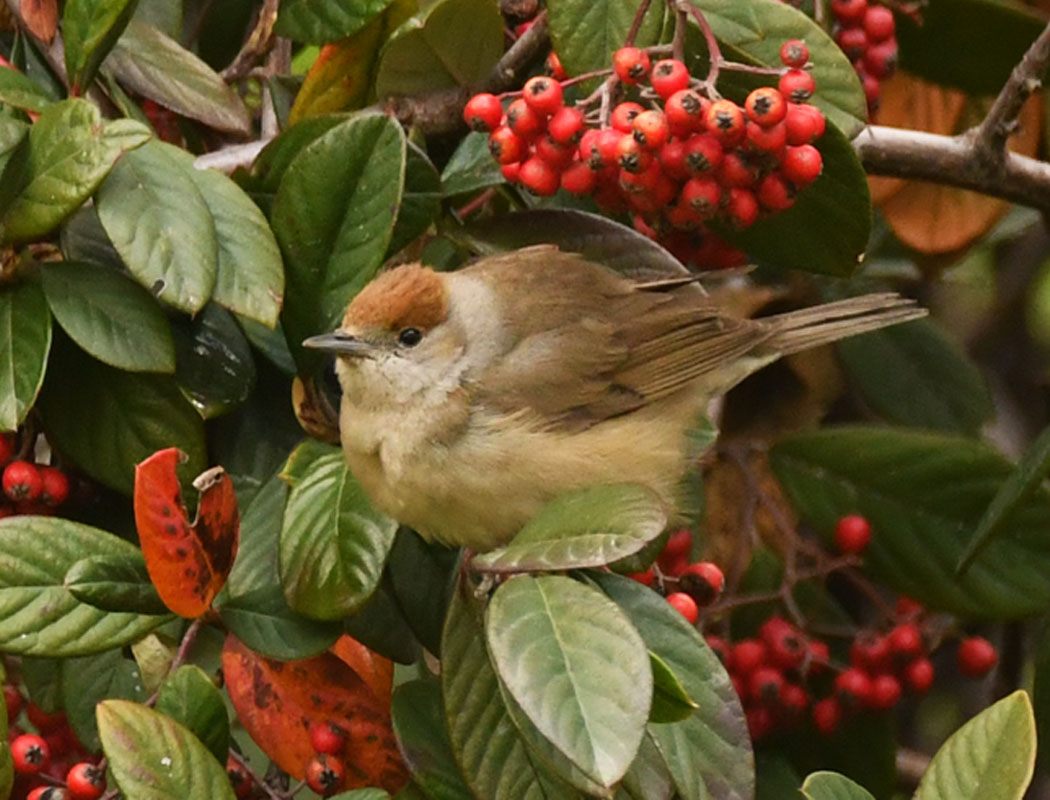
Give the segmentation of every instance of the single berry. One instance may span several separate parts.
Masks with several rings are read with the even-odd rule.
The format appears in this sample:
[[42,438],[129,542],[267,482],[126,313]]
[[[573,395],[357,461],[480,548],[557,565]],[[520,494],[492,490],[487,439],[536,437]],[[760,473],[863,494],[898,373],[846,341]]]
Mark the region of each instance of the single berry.
[[513,132],[509,127],[502,126],[491,133],[489,139],[489,150],[494,159],[501,164],[505,165],[520,161],[525,152],[525,145],[522,139]]
[[695,177],[688,180],[684,185],[681,192],[681,201],[689,206],[703,219],[709,219],[717,212],[722,200],[722,188],[714,179],[705,177]]
[[699,175],[717,170],[720,166],[724,157],[724,150],[718,139],[709,134],[701,134],[690,137],[685,144],[685,162],[687,170],[694,175]]
[[915,600],[907,596],[902,595],[897,598],[895,605],[896,615],[902,619],[912,619],[921,615],[923,611],[922,605]]
[[871,689],[868,699],[868,706],[874,710],[883,711],[893,708],[900,700],[902,692],[899,680],[891,674],[879,674],[871,681]]
[[610,123],[613,128],[622,133],[633,134],[633,120],[646,109],[638,103],[628,101],[619,104],[613,108],[610,117]]
[[787,135],[787,144],[794,146],[812,143],[822,136],[826,127],[826,120],[822,112],[814,106],[807,104],[792,104],[788,105],[787,113],[784,121]]
[[683,181],[689,177],[689,170],[686,164],[686,142],[673,138],[662,146],[658,155],[658,161],[663,172],[676,180]]
[[745,717],[747,724],[749,734],[753,741],[758,741],[766,737],[774,731],[776,722],[772,710],[764,706],[760,705],[747,708],[745,712]]
[[522,97],[532,110],[545,117],[550,116],[563,106],[563,91],[561,85],[554,79],[544,76],[536,76],[525,82],[522,91]]
[[25,800],[71,800],[70,794],[64,788],[56,786],[40,786],[30,791]]
[[830,650],[826,642],[816,639],[810,639],[807,644],[807,655],[805,661],[807,665],[807,674],[817,674],[827,669],[830,664]]
[[345,749],[347,738],[345,729],[338,725],[329,721],[310,723],[308,731],[311,745],[315,752],[331,755],[340,755]]
[[756,669],[749,674],[748,685],[749,696],[753,702],[772,707],[778,705],[785,682],[784,676],[780,670],[772,667],[764,666]]
[[[573,194],[582,195],[590,194],[594,189],[596,182],[596,173],[587,162],[580,161],[572,164],[562,172],[560,180],[561,188]],[[651,585],[654,575],[651,569],[647,571],[649,575],[649,582],[645,585]]]
[[346,769],[341,759],[327,754],[319,754],[309,762],[306,771],[306,782],[310,789],[324,797],[329,797],[342,789],[345,784],[346,776]]
[[865,71],[870,77],[879,80],[887,78],[895,72],[898,58],[898,51],[897,42],[893,40],[878,43],[868,48],[863,57],[863,63]]
[[693,537],[691,531],[687,529],[681,529],[671,533],[658,559],[658,564],[665,574],[675,575],[687,564],[693,544]]
[[749,145],[754,151],[769,153],[780,153],[785,147],[787,143],[787,128],[783,122],[770,126],[764,127],[749,120],[746,127],[746,138]]
[[545,73],[556,81],[564,81],[568,76],[563,66],[557,53],[552,50],[548,55],[545,61]]
[[653,155],[630,135],[624,135],[620,140],[617,146],[617,162],[622,169],[630,173],[638,174],[646,171],[653,162]]
[[902,623],[893,628],[888,635],[889,647],[895,656],[907,659],[918,657],[923,653],[924,646],[921,632],[918,626],[913,623]]
[[783,120],[787,112],[787,103],[779,90],[771,87],[761,87],[752,91],[746,98],[744,106],[749,118],[756,123],[764,127],[769,127],[775,125]]
[[830,9],[834,17],[841,23],[857,23],[861,21],[868,7],[868,0],[831,0]]
[[584,116],[581,110],[572,106],[562,106],[549,120],[547,130],[548,136],[554,141],[560,144],[570,144],[579,141],[584,129]]
[[687,593],[701,606],[709,605],[719,598],[725,587],[725,578],[721,569],[715,564],[711,562],[697,562],[686,567],[679,577],[679,588]]
[[865,95],[869,111],[869,115],[873,115],[877,111],[880,101],[880,83],[878,78],[866,71],[861,64],[859,68],[855,63],[855,67]]
[[40,496],[43,487],[41,475],[36,465],[23,460],[12,461],[4,470],[2,478],[2,487],[7,497],[16,502],[24,501],[33,502]]
[[779,79],[778,88],[782,95],[792,103],[805,103],[813,94],[816,88],[814,79],[809,72],[799,69],[790,69]]
[[[67,773],[66,782],[70,795],[71,800],[97,800],[105,793],[106,785],[104,770],[89,762],[81,762],[72,766]],[[245,796],[238,794],[239,798]]]
[[15,434],[10,432],[0,433],[0,466],[4,465],[14,457],[17,451],[16,440]]
[[664,216],[667,222],[674,228],[681,231],[690,231],[698,229],[703,221],[703,217],[697,213],[695,209],[687,203],[680,201],[664,211]]
[[648,110],[640,113],[632,120],[632,135],[643,147],[649,150],[657,150],[666,143],[670,135],[670,127],[666,116],[663,112],[655,110]]
[[745,676],[767,663],[767,648],[764,643],[756,639],[745,639],[735,643],[732,647],[730,658],[730,668],[733,672]]
[[787,148],[781,163],[781,170],[785,177],[801,189],[811,183],[821,174],[823,167],[823,162],[821,154],[813,145],[806,144]]
[[42,484],[41,499],[44,504],[51,506],[61,505],[67,499],[69,492],[69,480],[65,473],[55,467],[44,466],[39,469]]
[[815,703],[812,709],[812,717],[814,725],[819,732],[826,736],[833,734],[840,725],[842,717],[842,706],[835,697],[827,697]]
[[472,96],[463,109],[463,117],[468,126],[477,131],[491,131],[496,129],[499,125],[503,115],[502,105],[495,95],[487,93],[483,93]]
[[675,59],[665,59],[658,62],[653,66],[650,77],[650,85],[665,101],[677,92],[688,87],[690,79],[688,70],[684,63]]
[[540,136],[534,144],[534,154],[559,172],[573,162],[576,152],[576,148],[570,144],[569,145],[557,143],[548,136]]
[[786,682],[781,691],[780,701],[781,711],[789,720],[800,720],[809,706],[809,696],[807,692],[801,685]]
[[869,5],[863,16],[863,28],[869,40],[874,43],[883,42],[895,36],[895,21],[892,11],[887,7],[880,5]]
[[747,228],[754,224],[760,214],[760,207],[755,193],[749,189],[734,187],[729,190],[726,212],[732,225],[736,228],[742,230]]
[[695,624],[698,620],[699,614],[698,606],[691,596],[682,592],[676,592],[668,595],[666,599],[668,604],[677,611],[691,624]]
[[667,116],[669,123],[683,131],[697,131],[701,129],[706,105],[705,100],[695,91],[688,89],[682,89],[671,95],[665,103],[664,111]]
[[918,658],[908,663],[903,672],[903,678],[909,689],[916,694],[925,694],[931,687],[935,677],[935,667],[928,658]]
[[501,165],[500,170],[505,180],[511,183],[517,183],[520,171],[521,163],[516,161],[511,163]]
[[796,39],[792,39],[783,43],[780,49],[779,53],[781,61],[784,65],[790,68],[801,68],[809,61],[809,50],[807,45],[802,40]]
[[892,662],[893,652],[888,638],[868,631],[858,636],[850,646],[850,665],[864,669],[869,672],[877,672],[889,668]]
[[38,774],[46,770],[50,764],[51,758],[51,750],[47,743],[41,736],[33,734],[22,734],[11,742],[10,747],[15,771],[20,774]]
[[25,700],[18,688],[10,684],[5,684],[3,688],[8,723],[12,723],[18,717],[25,705]]
[[998,654],[993,644],[985,638],[974,636],[961,640],[957,654],[957,661],[960,672],[966,677],[979,678],[988,674],[994,667],[998,661]]
[[871,525],[865,517],[855,514],[842,516],[837,522],[834,534],[836,546],[841,553],[848,554],[859,554],[866,550],[871,540]]
[[633,228],[644,236],[653,240],[656,240],[658,236],[657,231],[639,214],[634,214],[632,217],[632,224]]
[[731,100],[722,99],[714,102],[709,106],[705,115],[705,123],[707,131],[714,135],[722,144],[731,144],[737,142],[743,135],[745,131],[745,115],[741,108]]
[[728,664],[730,656],[730,645],[726,640],[720,637],[712,635],[706,635],[705,638],[706,643],[717,656],[724,665]]
[[649,56],[644,50],[634,47],[623,47],[615,52],[612,59],[613,69],[621,81],[627,84],[636,84],[645,78],[649,73],[651,66]]
[[506,121],[506,126],[518,136],[525,140],[532,140],[542,133],[545,127],[545,121],[543,116],[526,103],[523,99],[519,98],[511,103],[507,108]]
[[855,61],[862,58],[868,46],[868,38],[863,28],[859,27],[851,27],[840,30],[836,35],[835,40],[839,47],[850,61]]
[[794,188],[779,174],[774,172],[765,176],[759,184],[756,194],[762,208],[774,212],[786,210],[794,204],[795,200]]
[[545,160],[537,156],[533,156],[522,163],[518,176],[518,181],[522,186],[538,196],[550,196],[556,193],[560,185],[560,177],[556,169]]
[[834,683],[836,693],[840,700],[847,708],[855,709],[867,706],[871,695],[872,687],[872,681],[865,671],[857,668],[850,668],[836,676]]
[[759,630],[759,636],[766,645],[770,661],[782,669],[794,669],[801,665],[807,653],[807,644],[804,637],[796,627],[782,617],[774,616],[765,621]]

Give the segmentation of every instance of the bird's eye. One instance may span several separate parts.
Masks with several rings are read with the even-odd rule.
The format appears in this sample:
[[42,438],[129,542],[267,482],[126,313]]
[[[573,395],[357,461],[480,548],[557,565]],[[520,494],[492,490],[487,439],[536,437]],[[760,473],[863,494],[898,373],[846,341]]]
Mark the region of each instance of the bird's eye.
[[398,336],[399,343],[408,347],[413,347],[421,341],[422,337],[422,333],[416,328],[409,327],[401,330]]

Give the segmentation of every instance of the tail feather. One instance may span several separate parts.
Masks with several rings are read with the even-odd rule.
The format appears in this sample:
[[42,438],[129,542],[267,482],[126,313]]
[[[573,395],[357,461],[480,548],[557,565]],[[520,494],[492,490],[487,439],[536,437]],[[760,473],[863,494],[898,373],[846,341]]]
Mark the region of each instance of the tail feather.
[[785,355],[926,316],[927,310],[918,306],[915,301],[893,293],[875,293],[828,303],[769,317],[761,320],[769,325],[772,335],[764,345],[779,354]]

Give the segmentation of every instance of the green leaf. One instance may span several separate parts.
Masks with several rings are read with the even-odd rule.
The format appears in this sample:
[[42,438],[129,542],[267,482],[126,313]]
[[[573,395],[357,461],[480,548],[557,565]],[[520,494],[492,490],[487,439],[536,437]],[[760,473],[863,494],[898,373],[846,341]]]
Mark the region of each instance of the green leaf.
[[564,495],[548,504],[528,522],[507,546],[475,557],[471,567],[484,572],[518,572],[560,570],[604,565],[635,553],[661,534],[668,521],[660,499],[646,488],[631,483],[593,487]]
[[251,132],[250,116],[241,99],[212,68],[177,42],[150,25],[132,20],[105,63],[124,86],[179,114],[199,121],[215,129],[246,136]]
[[79,93],[91,83],[98,69],[126,27],[138,4],[138,0],[68,0],[65,5],[62,20],[62,32],[64,41],[66,70],[75,93]]
[[445,166],[441,176],[441,184],[442,194],[447,197],[499,185],[504,182],[499,163],[492,158],[488,145],[488,134],[483,132],[470,132],[463,138]]
[[801,791],[808,800],[875,800],[869,792],[845,776],[832,772],[823,771],[810,774],[802,786]]
[[501,681],[535,727],[584,774],[602,787],[611,787],[623,777],[638,751],[649,712],[653,682],[645,646],[635,629],[616,605],[594,590],[564,576],[516,576],[497,589],[488,608],[485,627],[492,658]]
[[210,210],[190,173],[187,155],[176,147],[154,140],[122,159],[102,186],[98,196],[98,215],[107,234],[134,277],[162,301],[191,314],[198,312],[208,300],[216,283],[218,245],[215,224]]
[[498,4],[489,0],[436,0],[395,30],[381,52],[375,83],[377,95],[382,98],[394,95],[410,95],[438,89],[480,84],[503,53],[503,23]]
[[135,662],[122,656],[122,650],[118,648],[91,656],[62,660],[60,682],[62,697],[62,706],[77,737],[89,752],[97,752],[101,747],[95,715],[96,704],[104,700],[114,698],[143,702],[147,696],[138,667]]
[[689,718],[699,705],[690,698],[687,691],[677,676],[660,656],[650,651],[649,655],[651,668],[653,673],[654,689],[652,706],[650,710],[650,722],[661,723],[677,722]]
[[98,705],[97,714],[99,732],[109,766],[124,796],[152,800],[185,800],[189,798],[208,798],[212,800],[235,800],[225,769],[190,731],[170,718],[142,705],[122,700],[108,700]]
[[353,3],[347,3],[342,0],[287,0],[281,4],[275,28],[276,33],[296,41],[313,44],[323,44],[348,37],[358,31],[390,5],[391,0],[359,0]]
[[630,579],[612,574],[594,574],[593,578],[618,605],[640,633],[649,650],[663,660],[698,708],[689,718],[680,722],[649,725],[648,730],[672,775],[678,793],[686,800],[705,800],[710,797],[740,800],[754,796],[754,766],[750,740],[740,703],[723,665],[696,630],[668,605],[660,595]]
[[843,340],[836,345],[849,376],[868,406],[891,422],[908,426],[975,435],[994,410],[993,403],[980,372],[959,347],[932,321],[924,319]]
[[481,605],[465,591],[455,591],[447,615],[442,642],[442,690],[451,746],[463,775],[476,796],[499,800],[570,800],[578,796],[576,792],[556,781],[528,747],[501,699],[498,680],[485,645]]
[[393,694],[391,712],[394,732],[402,754],[415,782],[427,796],[436,800],[470,800],[473,796],[463,781],[455,762],[447,735],[439,685],[435,681],[415,680],[396,687]]
[[1030,699],[1025,691],[1017,691],[978,714],[948,739],[932,759],[913,800],[1021,800],[1033,776],[1036,749],[1034,716]]
[[229,748],[230,727],[223,695],[204,671],[194,665],[183,665],[163,683],[158,693],[155,709],[179,723],[199,739],[220,763],[225,764]]
[[[12,156],[17,153],[20,157],[20,161],[24,162],[24,155],[28,150],[27,136],[30,126],[23,122],[8,116],[0,115],[0,174],[2,174]],[[15,188],[13,187],[6,191],[11,193],[9,197],[6,192],[0,192],[0,205],[13,199]]]
[[427,231],[437,218],[441,209],[441,184],[438,172],[425,153],[412,142],[408,142],[404,192],[396,223],[388,249],[389,254],[395,254]]
[[[1046,741],[1050,735],[1050,636],[1044,620],[1034,641],[1032,675],[1032,700],[1036,725],[1036,741]],[[1046,773],[1048,762],[1046,748],[1037,751],[1037,769],[1042,773]]]
[[[567,72],[572,75],[608,68],[614,52],[623,45],[640,3],[636,0],[549,0],[547,5],[549,29],[553,47]],[[666,11],[663,4],[654,4],[646,14],[634,42],[641,47],[657,44],[664,29]]]
[[341,317],[350,298],[373,278],[382,263],[392,236],[403,191],[406,157],[406,140],[400,125],[385,115],[359,114],[337,125],[303,148],[285,172],[273,204],[272,223],[286,260],[286,301],[282,318],[291,351],[302,364],[319,364],[319,358],[305,357],[299,344],[307,336],[332,329]]
[[581,211],[561,209],[534,209],[527,211],[503,215],[445,231],[452,238],[462,242],[479,254],[486,255],[538,244],[553,244],[564,251],[578,253],[592,261],[603,264],[627,277],[644,280],[688,275],[682,264],[660,245],[628,227],[602,216]]
[[51,366],[38,406],[43,416],[45,430],[53,446],[94,479],[128,495],[133,489],[134,465],[158,450],[174,446],[187,453],[187,460],[180,466],[179,475],[186,482],[196,477],[207,465],[202,421],[194,409],[184,398],[170,377],[116,370],[84,355],[68,344],[53,349]]
[[25,419],[35,402],[43,382],[52,338],[51,318],[44,295],[37,283],[24,282],[0,292],[0,378],[0,430],[15,431]]
[[1050,427],[1047,427],[1029,447],[1015,469],[1002,484],[982,516],[957,565],[957,572],[962,573],[995,536],[1002,532],[1012,513],[1028,499],[1050,473]]
[[171,373],[175,368],[175,355],[169,325],[159,306],[148,292],[121,272],[110,268],[82,262],[65,261],[43,263],[40,270],[44,291],[53,314],[70,338],[88,353],[104,363],[123,370]]
[[358,789],[345,792],[333,796],[330,800],[390,800],[390,795],[384,790],[373,788],[366,788],[364,789]]
[[284,271],[279,248],[265,216],[243,190],[222,173],[208,169],[193,169],[188,173],[200,192],[214,220],[218,249],[217,273],[212,299],[235,313],[257,321],[272,328],[276,323],[283,298],[284,284]]
[[65,575],[73,564],[89,555],[131,558],[139,552],[135,546],[101,530],[63,519],[28,516],[17,516],[0,520],[0,650],[16,654],[61,657],[92,654],[130,643],[165,621],[168,617],[105,612],[77,600],[63,585]]
[[322,116],[312,117],[298,122],[282,131],[264,147],[252,165],[250,175],[246,181],[248,191],[254,195],[263,195],[271,198],[277,191],[284,175],[288,168],[303,149],[332,128],[350,118],[348,114],[330,114]]
[[655,744],[651,736],[647,734],[643,739],[638,755],[622,782],[615,796],[617,800],[671,800],[674,790],[672,778],[661,753]]
[[316,619],[338,619],[361,607],[376,589],[398,524],[373,510],[362,488],[349,472],[340,449],[309,442],[297,448],[290,458],[283,475],[292,486],[285,509],[279,549],[281,583],[290,608]]
[[419,535],[407,528],[399,528],[387,564],[387,569],[396,602],[416,638],[433,654],[440,656],[442,631],[456,573],[459,551],[434,543],[427,543]]
[[[375,652],[401,664],[414,664],[420,657],[420,647],[407,617],[395,598],[391,582],[388,577],[383,580],[363,607],[344,620],[344,631],[349,635]],[[395,549],[398,542],[395,537]]]
[[861,513],[870,520],[875,534],[865,556],[865,569],[897,591],[914,597],[929,608],[950,611],[964,617],[1006,619],[1042,612],[1050,601],[1050,586],[1045,579],[1050,569],[1050,545],[1044,533],[1050,526],[1050,495],[1038,490],[1011,515],[1009,524],[963,576],[955,577],[954,570],[982,516],[1013,469],[1009,463],[983,443],[960,437],[887,428],[841,427],[793,436],[774,447],[771,464],[800,514],[830,540],[837,518],[848,513]]
[[[121,155],[144,144],[149,138],[149,131],[143,126],[129,120],[104,122],[97,107],[83,100],[73,99],[47,106],[29,132],[28,153],[20,167],[25,170],[16,195],[11,198],[10,205],[0,202],[0,239],[7,242],[40,238],[52,230],[91,196]],[[4,182],[13,180],[5,169]],[[5,192],[14,190],[16,185],[12,184]]]
[[254,359],[248,342],[233,316],[217,304],[209,303],[199,315],[191,320],[181,320],[172,326],[177,360],[176,380],[184,394],[204,419],[210,419],[227,412],[244,402],[252,391],[256,376]]
[[65,574],[63,583],[65,587],[77,600],[105,611],[130,611],[142,614],[168,614],[167,608],[161,600],[149,576],[142,553],[137,549],[133,555],[111,556],[90,555],[75,562]]
[[782,800],[787,797],[794,797],[797,793],[802,780],[798,772],[786,755],[781,752],[760,752],[756,756],[756,777],[755,800]]
[[0,68],[0,102],[26,111],[41,112],[48,106],[52,104],[53,100],[45,90],[19,70],[7,68]]
[[67,260],[85,262],[108,266],[122,272],[126,270],[120,256],[112,246],[98,218],[97,211],[94,204],[82,206],[60,228],[60,244],[63,254]]

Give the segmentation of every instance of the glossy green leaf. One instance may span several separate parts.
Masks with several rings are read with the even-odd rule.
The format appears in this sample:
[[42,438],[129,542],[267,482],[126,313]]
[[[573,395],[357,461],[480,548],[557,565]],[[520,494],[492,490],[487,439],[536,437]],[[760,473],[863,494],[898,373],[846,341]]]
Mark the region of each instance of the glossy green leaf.
[[390,800],[390,795],[384,790],[373,788],[366,788],[364,789],[357,789],[335,795],[330,800]]
[[[162,628],[161,631],[149,634],[131,645],[131,652],[134,659],[139,668],[143,684],[147,692],[151,694],[157,690],[168,675],[175,657],[177,655],[179,642],[165,635]],[[181,622],[175,624],[181,627]]]
[[220,763],[225,763],[230,743],[230,727],[223,695],[206,673],[196,665],[183,665],[161,685],[154,709],[178,722],[198,738]]
[[210,210],[191,175],[184,151],[167,144],[154,140],[122,159],[102,186],[98,196],[98,215],[107,234],[133,276],[162,301],[191,314],[198,312],[208,300],[216,283],[218,246],[215,224]]
[[795,767],[784,753],[775,751],[771,752],[760,752],[755,755],[756,765],[756,777],[755,800],[782,800],[787,797],[794,797],[803,781]]
[[[572,75],[608,68],[614,52],[623,46],[639,5],[639,0],[549,0],[547,5],[549,29],[553,47],[567,72]],[[657,44],[664,29],[667,11],[664,4],[657,3],[650,6],[636,37],[635,44],[642,47]]]
[[45,90],[19,70],[8,68],[0,68],[0,102],[26,111],[41,112],[54,101]]
[[396,600],[391,583],[388,577],[383,580],[363,607],[352,615],[344,619],[344,631],[349,635],[370,649],[399,664],[414,664],[421,656],[420,646],[405,613]]
[[123,656],[120,648],[89,656],[66,659],[61,662],[61,679],[62,706],[79,741],[91,752],[97,752],[101,747],[95,715],[96,704],[104,700],[114,698],[144,702],[147,695],[139,669],[135,662]]
[[438,172],[425,153],[410,141],[406,150],[407,155],[404,192],[399,210],[396,224],[388,249],[389,254],[395,254],[427,231],[437,218],[441,209],[441,184]]
[[416,784],[431,800],[470,800],[473,796],[463,781],[453,756],[446,729],[439,684],[426,680],[416,680],[398,686],[393,693],[391,712],[394,732],[401,752]]
[[48,305],[65,332],[84,350],[102,362],[123,370],[171,373],[175,368],[175,354],[168,322],[156,301],[147,291],[123,273],[111,268],[82,262],[66,261],[43,263],[40,271]]
[[690,717],[680,722],[649,725],[648,731],[662,755],[679,794],[686,800],[703,800],[715,796],[729,800],[744,800],[754,795],[754,765],[750,739],[740,703],[723,665],[696,630],[658,594],[630,579],[607,573],[593,576],[599,585],[620,607],[640,633],[650,651],[662,659],[698,707]]
[[[17,153],[24,162],[24,154],[28,148],[27,137],[30,126],[23,122],[12,117],[0,115],[0,174],[2,174],[12,156]],[[12,188],[10,197],[4,192],[0,192],[0,203],[9,202],[13,199],[14,188]]]
[[107,700],[97,707],[98,726],[105,754],[118,786],[125,796],[153,800],[185,800],[189,798],[208,798],[212,800],[234,800],[234,794],[224,768],[189,730],[165,715],[139,704],[121,700]]
[[149,577],[141,552],[136,550],[134,554],[115,556],[89,555],[75,562],[64,575],[64,586],[77,600],[105,611],[126,611],[144,614],[167,614],[168,610],[161,600]]
[[275,32],[299,42],[323,44],[351,36],[384,10],[392,0],[361,0],[349,4],[341,0],[288,0],[280,6]]
[[561,496],[548,504],[528,522],[507,546],[476,556],[472,562],[473,568],[484,572],[516,572],[561,570],[604,565],[637,552],[661,534],[667,523],[666,513],[659,498],[645,487],[630,484],[593,487]]
[[677,722],[689,718],[698,707],[697,703],[691,698],[679,678],[661,657],[650,651],[649,655],[651,668],[653,673],[654,687],[652,706],[650,710],[650,722],[661,723]]
[[1050,496],[1044,491],[1035,492],[1011,514],[1009,523],[963,576],[955,577],[954,570],[983,514],[1013,470],[1010,464],[986,445],[966,438],[889,428],[845,427],[792,436],[774,447],[771,464],[801,515],[829,540],[838,517],[848,513],[861,513],[870,520],[875,534],[865,556],[865,569],[894,589],[915,598],[931,609],[947,610],[965,617],[1006,619],[1042,612],[1050,601],[1050,586],[1045,577],[1050,569],[1050,545],[1044,533],[1050,525]]
[[65,573],[76,562],[90,555],[132,558],[138,551],[135,546],[101,530],[63,519],[28,516],[16,516],[0,520],[0,650],[15,654],[60,657],[92,654],[130,643],[166,620],[166,616],[148,616],[123,612],[105,612],[77,600],[64,586]]
[[975,434],[994,411],[992,400],[980,372],[959,347],[932,321],[924,319],[849,338],[835,344],[848,376],[870,408],[890,421],[902,425],[952,432]]
[[[73,99],[47,106],[31,129],[28,138],[28,153],[20,166],[24,170],[18,188],[9,205],[0,201],[0,238],[8,242],[39,238],[52,230],[91,196],[123,153],[143,145],[149,138],[149,132],[144,126],[129,120],[104,122],[97,107],[83,100]],[[5,169],[4,182],[14,181]],[[13,184],[4,190],[4,195],[16,188]]]
[[837,773],[824,771],[810,774],[806,779],[801,789],[804,796],[809,800],[874,800],[871,794],[865,789],[846,777]]
[[1017,691],[979,713],[948,739],[930,762],[913,800],[1021,800],[1033,777],[1036,749],[1034,717],[1031,702],[1026,692]]
[[503,23],[498,4],[489,0],[437,0],[426,5],[420,12],[395,30],[380,54],[375,84],[377,96],[410,95],[437,89],[475,85],[482,81],[503,53]]
[[387,564],[387,569],[396,602],[416,638],[433,654],[440,656],[442,631],[454,580],[457,573],[458,550],[448,548],[436,543],[425,542],[419,535],[407,528],[399,528]]
[[67,219],[60,229],[60,246],[66,259],[70,261],[88,262],[124,271],[124,264],[119,255],[110,242],[98,218],[97,211],[94,204],[83,206]]
[[502,584],[493,597],[486,614],[485,629],[494,665],[503,685],[540,732],[581,771],[600,786],[611,787],[623,777],[638,751],[651,704],[652,678],[645,646],[634,627],[615,604],[593,589],[564,576],[517,576]]
[[305,357],[299,343],[307,336],[332,329],[340,319],[350,298],[370,280],[383,262],[393,232],[403,191],[406,157],[406,140],[400,125],[384,115],[364,114],[352,117],[327,131],[302,149],[285,172],[273,204],[272,223],[286,260],[286,301],[282,319],[291,351],[304,364],[318,364],[320,359]]
[[79,93],[90,84],[99,67],[123,32],[137,7],[138,0],[67,0],[63,11],[62,26],[67,74],[75,92]]
[[214,303],[209,303],[198,316],[191,320],[181,320],[172,326],[177,362],[175,377],[183,393],[204,419],[210,419],[229,411],[246,400],[254,385],[256,376],[254,359],[248,342],[232,314]]
[[262,195],[271,199],[278,189],[281,180],[290,165],[303,149],[332,128],[350,118],[345,114],[330,114],[307,118],[292,125],[282,131],[264,147],[252,165],[250,175],[247,179],[247,189],[255,196]]
[[464,777],[476,796],[499,800],[572,800],[580,795],[553,778],[543,764],[529,749],[501,699],[498,679],[486,649],[481,604],[463,591],[454,591],[446,621],[442,641],[442,692],[451,746]]
[[24,282],[0,291],[0,430],[13,431],[19,427],[33,406],[43,382],[52,338],[51,317],[44,294],[37,283]]
[[49,439],[56,449],[95,480],[130,495],[133,487],[134,465],[158,450],[175,446],[187,454],[187,460],[180,466],[179,475],[185,482],[194,479],[207,465],[202,420],[168,376],[132,373],[114,369],[90,358],[68,344],[54,349],[49,373],[38,404]]
[[470,132],[461,141],[446,164],[441,175],[441,187],[443,195],[447,197],[503,184],[504,180],[499,164],[492,158],[488,145],[488,134],[483,132]]
[[282,476],[291,484],[279,546],[279,565],[281,582],[289,607],[315,619],[338,619],[361,607],[376,589],[398,524],[374,510],[360,485],[348,471],[340,449],[309,441],[293,452]]
[[281,256],[276,240],[265,217],[248,195],[226,176],[214,170],[193,169],[189,174],[203,198],[213,218],[218,246],[218,256],[216,278],[212,299],[229,310],[273,328],[276,323],[283,298],[284,272]]
[[649,733],[643,739],[636,758],[620,785],[615,796],[616,800],[670,800],[675,792],[671,776],[663,757]]
[[241,99],[210,66],[177,42],[152,26],[133,19],[112,51],[105,65],[124,86],[180,114],[222,131],[247,136],[251,130],[250,116]]

